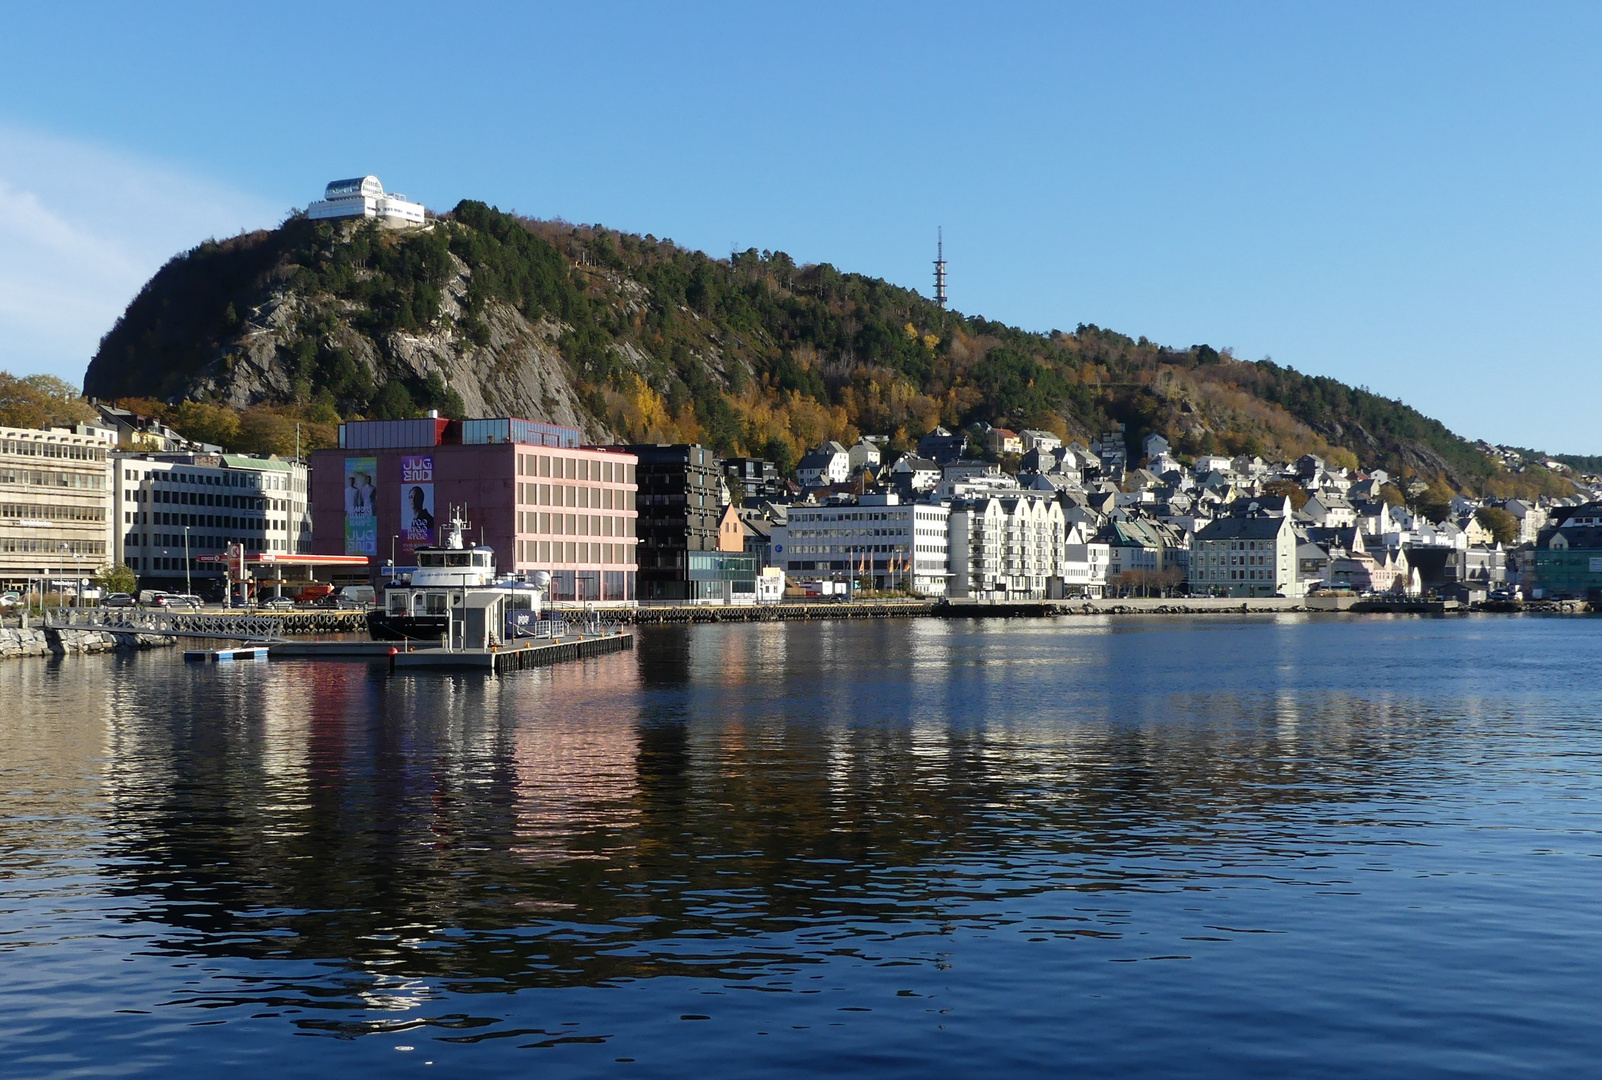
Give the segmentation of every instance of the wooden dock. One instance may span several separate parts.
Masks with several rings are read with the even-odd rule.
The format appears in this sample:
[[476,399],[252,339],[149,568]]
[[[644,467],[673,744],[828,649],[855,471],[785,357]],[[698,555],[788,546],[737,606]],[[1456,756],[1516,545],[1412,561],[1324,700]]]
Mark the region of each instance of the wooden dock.
[[633,634],[610,631],[598,635],[576,634],[554,639],[526,639],[513,641],[490,649],[467,649],[451,650],[431,642],[323,641],[282,642],[271,646],[270,655],[275,658],[383,661],[396,670],[480,671],[498,673],[633,649]]

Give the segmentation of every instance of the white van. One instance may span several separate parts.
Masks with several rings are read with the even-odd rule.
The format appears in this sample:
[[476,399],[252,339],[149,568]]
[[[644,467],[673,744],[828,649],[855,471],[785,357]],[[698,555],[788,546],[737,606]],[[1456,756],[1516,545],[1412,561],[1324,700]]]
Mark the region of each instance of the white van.
[[373,606],[376,602],[376,595],[373,587],[364,585],[351,585],[339,587],[334,594],[336,605],[342,609],[355,609]]

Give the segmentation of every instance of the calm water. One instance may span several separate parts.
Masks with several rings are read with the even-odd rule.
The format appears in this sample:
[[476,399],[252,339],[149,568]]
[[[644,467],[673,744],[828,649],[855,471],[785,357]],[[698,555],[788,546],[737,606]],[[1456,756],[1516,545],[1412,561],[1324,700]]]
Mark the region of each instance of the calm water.
[[1583,619],[1330,620],[1286,618],[771,625],[648,630],[634,653],[504,678],[388,675],[364,664],[185,665],[177,654],[0,663],[0,1074],[22,1076],[347,1075],[736,1076],[1591,1076],[1602,1053],[1602,834],[1602,622]]

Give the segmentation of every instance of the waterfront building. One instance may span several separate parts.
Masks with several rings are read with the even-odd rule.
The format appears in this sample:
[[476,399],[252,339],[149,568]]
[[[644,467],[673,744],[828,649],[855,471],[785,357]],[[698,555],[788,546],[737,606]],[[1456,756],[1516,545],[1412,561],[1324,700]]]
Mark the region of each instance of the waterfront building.
[[317,451],[312,458],[312,510],[315,552],[368,556],[402,574],[413,569],[418,547],[440,542],[452,513],[461,512],[471,527],[471,540],[493,547],[500,571],[525,575],[549,571],[552,600],[624,605],[636,600],[636,457],[619,449],[582,446],[578,430],[513,418],[450,420],[431,416],[425,419],[347,422],[339,426],[339,448]]
[[1542,534],[1532,553],[1534,573],[1531,595],[1537,598],[1557,598],[1602,599],[1602,503],[1588,503],[1559,512],[1566,514],[1556,527]]
[[222,559],[234,544],[247,555],[290,555],[312,551],[313,531],[309,508],[309,473],[304,463],[269,457],[214,453],[162,453],[116,452],[112,460],[114,560],[136,571],[142,588],[182,591],[199,581],[220,594],[225,571]]
[[1054,499],[1020,491],[1005,495],[983,495],[954,499],[949,506],[948,545],[951,577],[948,594],[955,598],[1041,599],[1047,596],[1050,579],[1061,578],[1066,527],[1061,505]]
[[373,219],[388,227],[420,226],[426,221],[423,204],[408,201],[401,193],[386,193],[377,176],[367,176],[332,181],[326,186],[324,199],[310,204],[305,214],[312,220]]
[[1190,550],[1188,580],[1192,594],[1240,597],[1297,597],[1303,594],[1299,577],[1297,555],[1298,541],[1289,514],[1277,516],[1233,517],[1214,520],[1196,534]]
[[1122,587],[1170,586],[1184,580],[1190,555],[1188,535],[1183,528],[1126,510],[1120,511],[1099,530],[1098,539],[1109,546],[1108,580]]
[[1065,533],[1057,577],[1060,584],[1054,587],[1048,581],[1048,598],[1100,598],[1105,594],[1110,564],[1110,546],[1092,538],[1085,526],[1077,522],[1070,523],[1065,520]]
[[947,507],[935,504],[905,503],[894,493],[865,495],[854,501],[814,506],[792,505],[785,525],[775,525],[771,534],[771,565],[784,571],[792,580],[806,582],[868,580],[876,590],[903,587],[922,596],[945,596],[947,588]]
[[728,580],[754,581],[756,564],[746,556],[733,560],[717,558],[721,515],[721,468],[711,450],[697,444],[646,444],[614,447],[638,460],[638,528],[639,600],[648,601],[717,600],[724,594],[723,584]]
[[105,430],[91,427],[39,429],[0,427],[0,588],[24,587],[31,579],[91,576],[107,562],[111,552],[111,515],[108,467],[114,436]]

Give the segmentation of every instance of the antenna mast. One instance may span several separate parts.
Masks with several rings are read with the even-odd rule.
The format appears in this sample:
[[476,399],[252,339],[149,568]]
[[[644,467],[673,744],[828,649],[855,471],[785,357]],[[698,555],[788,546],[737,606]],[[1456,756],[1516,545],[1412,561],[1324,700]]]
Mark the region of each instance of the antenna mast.
[[937,258],[934,262],[935,301],[942,310],[947,306],[946,277],[946,262],[943,256],[943,226],[937,230]]

